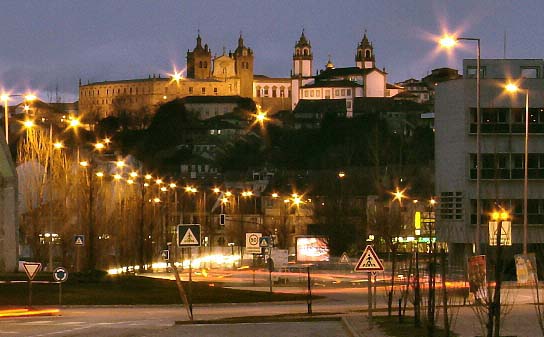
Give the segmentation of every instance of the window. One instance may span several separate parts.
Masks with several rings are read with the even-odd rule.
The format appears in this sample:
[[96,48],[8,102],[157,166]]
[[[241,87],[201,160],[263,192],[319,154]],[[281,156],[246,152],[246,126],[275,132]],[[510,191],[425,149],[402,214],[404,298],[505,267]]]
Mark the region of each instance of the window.
[[316,90],[316,97],[320,98],[321,97],[321,93],[320,90]]
[[347,89],[347,90],[346,94],[347,92],[347,96],[351,96],[351,89]]
[[341,96],[345,96],[346,94],[346,90],[345,89],[341,89]]
[[335,89],[335,93],[334,91],[335,95],[335,96],[339,96],[340,94],[340,90],[339,89]]
[[533,79],[541,77],[539,76],[539,67],[521,67],[521,77],[524,78],[531,78]]
[[351,109],[352,107],[352,102],[349,100],[347,100],[346,103],[346,107],[347,109]]
[[310,97],[314,97],[314,90],[310,90]]
[[258,85],[256,88],[256,95],[257,97],[261,97],[261,89]]
[[199,63],[199,68],[203,68],[203,63],[201,60]]
[[269,89],[268,87],[264,87],[263,95],[264,97],[268,97],[269,95]]
[[203,95],[206,94],[206,89],[207,88],[203,87],[201,88],[201,92]]
[[443,192],[440,194],[439,213],[441,219],[458,220],[462,220],[463,211],[462,206],[462,201],[463,199],[462,192]]
[[325,99],[330,99],[331,92],[328,88],[326,91],[325,89]]
[[189,87],[188,90],[189,94],[193,94],[193,87]]
[[215,87],[214,90],[214,94],[217,95],[218,93],[218,88]]
[[309,90],[304,90],[304,97],[308,97],[309,95]]
[[[476,78],[476,73],[477,67],[475,66],[468,66],[467,69],[467,77],[470,78]],[[484,66],[483,68],[481,65],[480,70],[480,77],[483,78],[485,77],[486,71],[486,67]]]

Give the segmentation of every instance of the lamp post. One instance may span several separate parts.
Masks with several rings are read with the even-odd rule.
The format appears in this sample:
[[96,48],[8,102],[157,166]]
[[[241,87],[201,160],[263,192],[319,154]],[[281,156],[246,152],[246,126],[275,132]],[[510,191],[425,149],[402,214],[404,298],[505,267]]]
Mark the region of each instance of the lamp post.
[[442,47],[451,48],[455,46],[457,42],[462,40],[469,41],[475,41],[477,44],[476,54],[477,58],[476,67],[476,120],[477,118],[476,127],[477,125],[476,135],[476,212],[477,219],[476,219],[475,242],[475,252],[477,256],[480,251],[480,240],[481,212],[480,187],[481,175],[481,152],[480,139],[481,127],[480,129],[481,121],[481,116],[480,112],[481,108],[480,96],[481,90],[480,67],[481,55],[480,38],[464,37],[459,37],[445,36],[438,41]]
[[529,89],[523,89],[519,88],[516,84],[512,83],[508,83],[505,87],[506,91],[512,93],[520,92],[521,91],[525,91],[525,125],[524,148],[524,175],[523,198],[523,254],[527,254],[528,236],[528,149],[529,127]]
[[4,106],[4,115],[5,131],[6,143],[9,144],[9,111],[8,102],[11,97],[23,97],[25,101],[32,101],[36,99],[37,98],[35,95],[31,94],[9,94],[5,93],[0,96],[0,98],[3,102]]

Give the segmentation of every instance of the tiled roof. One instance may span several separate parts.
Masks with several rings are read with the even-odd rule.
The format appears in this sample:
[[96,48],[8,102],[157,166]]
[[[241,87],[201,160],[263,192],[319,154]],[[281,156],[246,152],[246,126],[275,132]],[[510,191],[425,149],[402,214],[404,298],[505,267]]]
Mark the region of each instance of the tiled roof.
[[343,77],[352,75],[354,76],[359,75],[366,75],[374,71],[379,71],[377,72],[385,73],[383,71],[377,68],[373,68],[363,69],[356,67],[348,67],[344,68],[337,68],[324,70],[320,74],[316,76],[316,79],[323,79],[335,77]]
[[331,80],[329,81],[317,81],[311,84],[307,84],[301,88],[313,88],[332,87],[361,87],[363,86],[355,82],[347,80]]

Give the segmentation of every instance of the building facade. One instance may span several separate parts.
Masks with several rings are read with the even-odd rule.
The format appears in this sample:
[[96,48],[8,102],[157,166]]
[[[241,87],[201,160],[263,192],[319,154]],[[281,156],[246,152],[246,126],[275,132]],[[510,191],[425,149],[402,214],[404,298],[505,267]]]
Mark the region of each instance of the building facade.
[[[525,128],[525,94],[528,90],[529,99],[528,176],[528,217],[529,245],[544,242],[544,164],[544,81],[543,77],[544,61],[540,59],[481,59],[480,177],[481,223],[479,239],[480,247],[484,248],[489,239],[488,228],[489,216],[493,209],[503,208],[511,213],[512,221],[512,240],[515,250],[520,251],[523,238],[524,154]],[[438,84],[436,92],[435,119],[435,152],[436,194],[440,199],[437,223],[437,233],[440,240],[448,242],[450,251],[459,257],[473,252],[476,244],[477,202],[477,137],[476,60],[463,60],[463,78],[449,81]],[[523,89],[523,93],[509,94],[503,89],[508,81],[516,81]]]
[[186,78],[177,75],[163,76],[154,74],[142,79],[96,82],[79,85],[79,113],[92,121],[115,115],[122,111],[137,113],[152,112],[157,105],[169,100],[191,96],[229,96],[236,95],[251,98],[265,110],[272,114],[278,111],[294,109],[300,100],[338,99],[346,104],[348,118],[352,115],[354,97],[392,97],[401,92],[402,88],[388,83],[386,70],[376,68],[374,47],[365,34],[356,47],[354,67],[336,68],[330,59],[324,70],[318,72],[314,71],[312,45],[303,32],[295,45],[292,60],[291,76],[276,78],[254,74],[254,51],[245,45],[243,37],[239,36],[237,46],[233,52],[224,50],[221,55],[212,57],[212,52],[208,45],[203,43],[201,36],[197,35],[195,48],[187,51],[186,62]]
[[376,67],[374,48],[365,33],[362,39],[357,46],[355,57],[355,67],[336,68],[330,58],[324,69],[313,76],[313,56],[311,42],[305,37],[304,30],[295,46],[293,57],[292,80],[292,109],[296,108],[300,100],[340,100],[346,103],[346,117],[353,117],[353,109],[354,99],[360,97],[391,97],[401,92],[402,88],[387,84],[387,74],[385,70],[381,70]]

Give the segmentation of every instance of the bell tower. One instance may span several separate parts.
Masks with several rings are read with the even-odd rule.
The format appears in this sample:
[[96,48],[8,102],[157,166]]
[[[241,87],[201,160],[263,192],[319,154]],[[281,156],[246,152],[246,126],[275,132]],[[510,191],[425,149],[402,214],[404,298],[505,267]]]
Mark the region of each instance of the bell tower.
[[249,48],[244,45],[244,41],[241,32],[238,41],[238,45],[235,51],[234,50],[235,67],[237,75],[240,79],[240,96],[252,98],[253,96],[253,72],[254,58],[252,49]]
[[210,77],[212,65],[211,60],[211,51],[206,43],[202,48],[202,40],[199,31],[196,40],[196,45],[193,51],[187,51],[187,77],[197,79],[206,79]]
[[355,59],[356,63],[356,67],[363,69],[375,68],[375,57],[372,43],[368,39],[365,31],[364,35],[361,41],[358,45],[356,54]]
[[310,41],[306,39],[303,29],[301,36],[296,44],[294,49],[293,60],[292,77],[311,77],[313,69],[313,56]]

